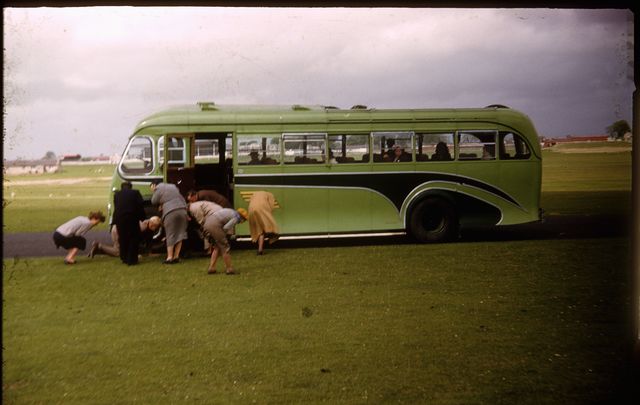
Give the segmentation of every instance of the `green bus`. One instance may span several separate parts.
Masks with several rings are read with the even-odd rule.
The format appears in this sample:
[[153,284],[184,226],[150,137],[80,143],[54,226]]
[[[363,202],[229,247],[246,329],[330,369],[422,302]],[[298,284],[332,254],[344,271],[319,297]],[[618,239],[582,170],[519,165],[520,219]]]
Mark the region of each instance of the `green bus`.
[[[279,208],[273,212],[283,238],[342,237],[349,236],[407,234],[422,242],[437,242],[455,239],[463,226],[520,224],[540,220],[541,156],[539,138],[530,119],[518,111],[499,105],[473,109],[376,109],[357,105],[350,109],[322,106],[231,106],[199,101],[196,105],[172,108],[149,116],[136,125],[114,174],[111,194],[128,180],[150,200],[150,181],[159,179],[176,184],[184,194],[190,189],[213,189],[228,197],[235,207],[246,207],[253,191],[269,191],[275,196]],[[236,228],[239,241],[250,235],[246,222]]]

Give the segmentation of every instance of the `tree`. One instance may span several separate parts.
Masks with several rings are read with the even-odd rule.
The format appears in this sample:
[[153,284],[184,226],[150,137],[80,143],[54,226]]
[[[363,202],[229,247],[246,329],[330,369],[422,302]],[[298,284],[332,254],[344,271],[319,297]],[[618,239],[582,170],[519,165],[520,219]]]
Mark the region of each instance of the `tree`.
[[620,139],[624,137],[627,132],[631,132],[631,128],[626,120],[620,120],[615,122],[611,125],[606,128],[606,130],[610,138]]
[[56,160],[56,154],[52,151],[47,151],[43,159],[46,160]]

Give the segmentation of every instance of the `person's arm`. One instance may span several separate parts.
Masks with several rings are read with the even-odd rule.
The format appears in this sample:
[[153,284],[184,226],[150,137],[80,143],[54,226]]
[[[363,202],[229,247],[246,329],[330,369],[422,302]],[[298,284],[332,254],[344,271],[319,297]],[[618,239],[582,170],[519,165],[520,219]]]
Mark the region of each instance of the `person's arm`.
[[234,227],[239,221],[238,215],[234,215],[223,227],[223,230],[228,234],[233,232]]
[[161,188],[161,184],[159,184],[156,188],[151,198],[151,202],[153,205],[157,205],[160,204],[161,200],[161,196],[162,192]]

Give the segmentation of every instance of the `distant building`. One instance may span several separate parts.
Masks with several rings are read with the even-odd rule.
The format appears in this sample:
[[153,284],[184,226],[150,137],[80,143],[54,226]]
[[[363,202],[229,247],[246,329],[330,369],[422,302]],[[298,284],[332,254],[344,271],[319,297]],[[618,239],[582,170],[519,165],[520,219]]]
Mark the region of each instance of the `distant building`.
[[4,166],[6,174],[10,175],[31,174],[57,173],[60,168],[60,160],[49,160],[41,159],[39,160],[26,160],[4,161]]
[[80,154],[75,154],[73,155],[64,155],[61,160],[65,162],[68,161],[80,161],[82,157],[81,156]]
[[551,138],[543,137],[541,142],[543,147],[551,147],[557,144],[562,143],[590,142],[603,142],[612,141],[608,135],[568,135],[564,137]]
[[607,135],[588,135],[580,136],[574,135],[570,135],[566,137],[566,142],[605,142],[609,140],[609,136]]

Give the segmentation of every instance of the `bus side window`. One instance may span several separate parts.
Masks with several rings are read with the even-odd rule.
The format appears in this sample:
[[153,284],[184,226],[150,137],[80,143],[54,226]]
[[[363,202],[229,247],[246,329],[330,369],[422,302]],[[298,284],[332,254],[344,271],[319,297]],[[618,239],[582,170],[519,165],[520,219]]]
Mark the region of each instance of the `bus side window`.
[[530,158],[531,152],[522,138],[518,135],[511,132],[500,132],[500,140],[499,144],[500,152],[500,159],[507,160],[515,159],[516,160],[525,160]]
[[[329,143],[330,163],[337,163],[341,164],[348,163],[357,163],[368,162],[369,150],[368,135],[348,135],[329,135]],[[335,161],[331,161],[332,156]]]
[[251,135],[238,137],[238,165],[277,165],[280,161],[280,137],[275,135]]
[[454,147],[454,134],[452,133],[441,132],[443,133],[425,133],[416,135],[416,161],[449,161],[453,160],[451,153]]
[[459,148],[458,157],[459,160],[495,160],[496,131],[460,131],[458,134],[458,144]]
[[[413,132],[373,132],[373,145],[372,149],[374,162],[393,162],[395,161],[408,162],[412,161]],[[397,156],[395,152],[396,147],[400,149],[401,153]]]
[[326,146],[325,134],[283,134],[284,164],[316,164],[325,163],[326,159],[325,154]]

